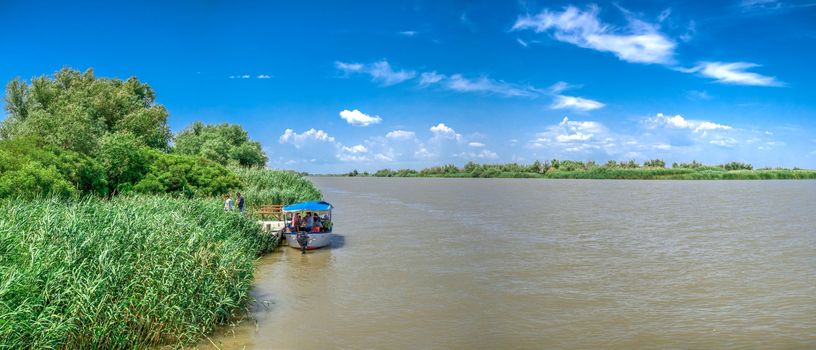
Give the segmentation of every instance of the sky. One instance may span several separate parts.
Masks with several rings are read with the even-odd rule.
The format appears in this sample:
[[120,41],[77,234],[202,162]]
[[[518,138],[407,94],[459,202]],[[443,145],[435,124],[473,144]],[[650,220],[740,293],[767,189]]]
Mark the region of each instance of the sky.
[[816,167],[816,1],[739,0],[710,2],[692,1],[632,1],[598,2],[556,1],[296,1],[254,2],[228,1],[60,2],[0,0],[0,81],[49,75],[63,67],[94,70],[97,77],[138,78],[155,88],[158,103],[168,107],[170,128],[177,133],[194,121],[241,124],[269,155],[269,167],[321,173],[424,167],[444,164],[530,162],[558,158],[597,162],[660,159],[668,163],[698,161],[712,165],[737,160],[756,166]]

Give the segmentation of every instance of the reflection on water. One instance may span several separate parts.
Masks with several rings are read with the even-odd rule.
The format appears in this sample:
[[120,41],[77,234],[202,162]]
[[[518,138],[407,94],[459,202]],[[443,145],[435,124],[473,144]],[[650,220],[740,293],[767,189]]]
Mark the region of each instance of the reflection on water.
[[288,247],[261,259],[257,270],[252,311],[253,320],[220,331],[211,339],[222,348],[295,349],[346,348],[764,348],[811,348],[816,346],[816,188],[816,181],[583,181],[478,179],[313,178],[333,205],[336,235],[331,248],[302,254]]

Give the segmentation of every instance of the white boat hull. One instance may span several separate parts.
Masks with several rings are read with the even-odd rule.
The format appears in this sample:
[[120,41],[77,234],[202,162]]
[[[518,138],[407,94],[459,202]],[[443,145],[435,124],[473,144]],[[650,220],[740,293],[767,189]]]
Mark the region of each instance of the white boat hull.
[[[308,232],[309,241],[306,248],[307,250],[311,250],[321,248],[326,246],[331,243],[331,232]],[[296,233],[284,233],[284,236],[288,245],[294,248],[300,249],[301,247],[297,240],[297,236]]]

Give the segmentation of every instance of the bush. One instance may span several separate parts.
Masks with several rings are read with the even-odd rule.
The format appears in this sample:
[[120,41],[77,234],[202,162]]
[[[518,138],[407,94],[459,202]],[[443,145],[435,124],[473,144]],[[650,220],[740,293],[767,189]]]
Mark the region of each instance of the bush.
[[154,159],[146,176],[132,187],[134,191],[142,193],[171,193],[180,194],[188,197],[199,196],[203,197],[212,196],[219,196],[241,188],[241,183],[234,173],[220,164],[198,157],[164,153],[149,149],[150,156]]
[[[0,141],[0,181],[7,184],[0,197],[21,194],[27,196],[52,195],[72,197],[79,193],[103,195],[107,193],[107,182],[103,167],[90,157],[71,151],[64,150],[45,145],[41,140],[33,138],[20,138],[20,139]],[[19,182],[21,186],[16,186],[14,182]],[[66,185],[71,190],[63,190]]]

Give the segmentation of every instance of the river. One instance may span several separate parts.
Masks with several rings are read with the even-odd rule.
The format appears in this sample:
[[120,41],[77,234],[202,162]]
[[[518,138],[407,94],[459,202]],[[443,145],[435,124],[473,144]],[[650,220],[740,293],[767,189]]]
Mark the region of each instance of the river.
[[627,181],[599,180],[366,178],[316,177],[312,179],[334,206],[335,235],[331,248],[306,253],[286,247],[261,259],[257,269],[251,320],[222,329],[210,338],[221,348],[276,349],[410,349],[425,348],[485,349],[508,348],[518,349],[747,348],[816,348],[816,181]]

